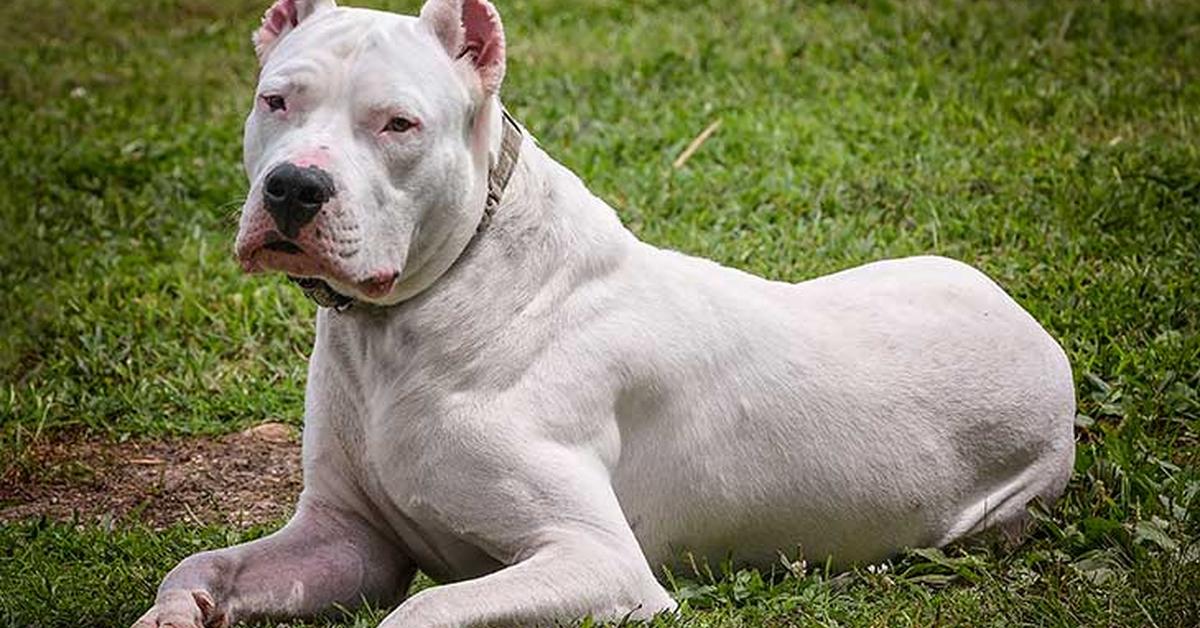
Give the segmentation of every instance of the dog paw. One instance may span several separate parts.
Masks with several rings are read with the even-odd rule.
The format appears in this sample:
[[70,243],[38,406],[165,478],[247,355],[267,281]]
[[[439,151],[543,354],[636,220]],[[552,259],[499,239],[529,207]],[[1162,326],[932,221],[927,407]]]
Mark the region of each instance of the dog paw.
[[204,591],[172,591],[160,595],[153,607],[134,623],[133,628],[225,628],[229,625],[224,616],[216,612],[216,605],[211,595]]

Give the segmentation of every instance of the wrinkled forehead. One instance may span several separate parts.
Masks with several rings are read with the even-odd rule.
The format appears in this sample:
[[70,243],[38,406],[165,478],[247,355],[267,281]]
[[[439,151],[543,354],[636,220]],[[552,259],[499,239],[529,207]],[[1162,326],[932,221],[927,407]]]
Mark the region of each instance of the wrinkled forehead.
[[260,75],[260,87],[265,90],[287,88],[304,90],[319,98],[336,94],[348,95],[357,101],[382,102],[398,99],[427,101],[466,97],[465,87],[456,77],[453,64],[432,34],[419,27],[416,17],[366,9],[340,8],[315,15],[282,40],[278,48],[272,52]]

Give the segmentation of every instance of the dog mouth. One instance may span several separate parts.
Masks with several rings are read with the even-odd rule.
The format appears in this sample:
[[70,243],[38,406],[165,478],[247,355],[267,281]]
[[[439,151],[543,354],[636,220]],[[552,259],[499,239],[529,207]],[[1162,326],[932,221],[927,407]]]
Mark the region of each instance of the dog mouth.
[[280,239],[266,243],[262,248],[263,249],[286,254],[301,254],[305,251],[299,245],[289,240]]
[[272,229],[263,235],[258,246],[240,251],[239,257],[243,270],[253,273],[268,271],[280,271],[294,277],[312,279],[322,279],[336,283],[344,290],[352,290],[367,298],[382,298],[390,292],[399,278],[400,272],[393,268],[378,268],[365,277],[342,268],[326,257],[318,255],[313,251]]

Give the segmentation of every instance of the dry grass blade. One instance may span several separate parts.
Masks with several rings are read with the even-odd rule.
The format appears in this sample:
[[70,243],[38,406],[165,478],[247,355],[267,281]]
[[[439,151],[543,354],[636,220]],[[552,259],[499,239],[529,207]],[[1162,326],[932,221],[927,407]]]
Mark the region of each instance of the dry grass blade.
[[682,167],[711,135],[717,130],[721,123],[721,119],[717,119],[706,127],[703,131],[692,140],[676,159],[673,163],[673,168],[678,169]]

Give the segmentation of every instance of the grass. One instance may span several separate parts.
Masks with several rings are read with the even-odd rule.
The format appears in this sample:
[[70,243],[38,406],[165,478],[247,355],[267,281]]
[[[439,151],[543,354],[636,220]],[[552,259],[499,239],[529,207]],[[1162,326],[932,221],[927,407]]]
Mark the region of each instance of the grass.
[[[840,575],[781,565],[776,574],[699,567],[675,581],[686,612],[660,625],[1200,625],[1200,142],[1200,5],[1185,0],[1082,2],[656,2],[515,0],[501,3],[510,46],[505,102],[550,152],[579,174],[642,239],[780,279],[801,280],[879,258],[935,252],[971,262],[997,279],[1064,344],[1076,371],[1079,401],[1077,473],[1063,500],[1044,516],[1030,541],[1015,551],[981,549],[912,553],[887,566]],[[0,225],[0,468],[18,463],[31,441],[67,431],[108,439],[223,433],[268,419],[299,423],[313,307],[281,279],[240,276],[230,256],[235,214],[246,186],[240,168],[240,122],[249,105],[256,68],[247,38],[267,0],[13,1],[0,6],[0,126]],[[35,521],[0,527],[0,626],[128,625],[149,602],[159,579],[180,557],[266,532],[180,526],[158,534],[120,520],[105,526]],[[722,126],[681,169],[670,164],[693,137],[717,119]],[[382,613],[365,611],[334,625],[370,625]],[[414,12],[416,1],[368,4]]]

